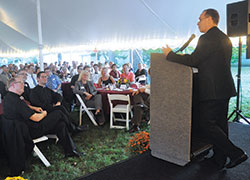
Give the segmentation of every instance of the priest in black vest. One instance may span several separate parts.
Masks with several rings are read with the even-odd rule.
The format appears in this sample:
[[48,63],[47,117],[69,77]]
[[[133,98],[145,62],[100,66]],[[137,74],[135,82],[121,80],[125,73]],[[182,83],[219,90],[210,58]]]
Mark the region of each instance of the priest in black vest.
[[59,93],[55,92],[47,87],[45,87],[47,80],[47,76],[45,72],[43,71],[42,71],[37,74],[37,78],[38,84],[35,88],[31,90],[30,97],[30,99],[31,105],[40,107],[45,110],[49,113],[53,112],[55,110],[60,110],[65,116],[66,123],[70,131],[74,133],[77,132],[85,130],[81,127],[74,125],[72,121],[73,121],[67,109],[61,104],[62,100],[62,96]]

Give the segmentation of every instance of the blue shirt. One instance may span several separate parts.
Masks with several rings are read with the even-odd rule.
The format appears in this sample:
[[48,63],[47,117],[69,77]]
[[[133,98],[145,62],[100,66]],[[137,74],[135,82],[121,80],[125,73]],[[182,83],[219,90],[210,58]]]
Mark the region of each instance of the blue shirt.
[[53,90],[57,89],[58,85],[60,85],[62,83],[58,76],[53,74],[51,76],[47,77],[47,81],[46,86],[47,87]]

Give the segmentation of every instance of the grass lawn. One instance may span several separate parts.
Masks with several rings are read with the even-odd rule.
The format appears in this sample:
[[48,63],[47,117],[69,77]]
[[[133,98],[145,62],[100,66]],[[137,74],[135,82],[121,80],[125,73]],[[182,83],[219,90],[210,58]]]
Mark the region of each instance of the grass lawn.
[[[126,151],[125,153],[126,146],[132,134],[130,134],[124,130],[109,129],[109,122],[103,127],[95,127],[88,119],[87,122],[90,126],[88,131],[80,133],[73,137],[75,143],[77,147],[77,149],[85,153],[85,156],[80,158],[64,158],[63,150],[59,145],[55,145],[52,139],[46,142],[42,142],[38,144],[39,148],[49,161],[52,165],[48,168],[44,166],[38,157],[32,157],[27,161],[28,167],[24,174],[21,176],[30,180],[43,180],[47,179],[56,180],[68,180],[75,179],[79,177],[96,171],[104,167],[128,158],[130,156]],[[6,175],[8,171],[6,162],[0,168],[0,179],[5,179]],[[77,120],[79,116],[79,112],[73,112],[72,117]],[[148,132],[149,132],[149,127],[142,128]]]
[[[89,130],[79,134],[74,137],[73,138],[76,145],[79,150],[85,152],[85,156],[81,158],[69,158],[65,159],[63,153],[62,149],[59,145],[55,145],[53,140],[51,140],[37,144],[43,153],[51,163],[51,167],[46,168],[38,158],[39,157],[32,157],[27,161],[28,167],[24,174],[22,176],[27,179],[32,180],[68,180],[75,179],[79,177],[96,171],[104,167],[128,158],[130,155],[124,151],[131,135],[123,130],[119,130],[109,129],[109,123],[102,127],[94,127],[91,122],[87,122],[90,126]],[[241,105],[243,113],[246,117],[250,117],[250,78],[250,67],[242,67],[242,98]],[[8,172],[7,163],[3,163],[0,168],[0,179],[5,179],[6,175]],[[231,98],[229,109],[229,114],[232,112],[235,106],[236,98]],[[232,67],[233,75],[236,83],[237,67]],[[78,121],[78,112],[73,112],[72,117]],[[145,126],[141,129],[149,132],[149,127]]]

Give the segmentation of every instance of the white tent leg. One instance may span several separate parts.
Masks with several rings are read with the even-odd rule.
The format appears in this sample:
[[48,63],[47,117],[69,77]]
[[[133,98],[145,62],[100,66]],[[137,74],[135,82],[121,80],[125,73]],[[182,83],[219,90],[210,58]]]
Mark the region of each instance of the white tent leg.
[[43,72],[44,69],[43,62],[43,51],[42,53],[43,47],[42,31],[41,20],[41,13],[40,4],[40,0],[37,0],[37,19],[38,31],[39,47],[39,58],[40,68]]

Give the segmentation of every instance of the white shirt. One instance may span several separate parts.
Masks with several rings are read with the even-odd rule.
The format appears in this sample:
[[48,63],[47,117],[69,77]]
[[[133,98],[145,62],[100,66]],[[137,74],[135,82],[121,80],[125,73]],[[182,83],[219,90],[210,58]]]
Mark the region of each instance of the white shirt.
[[98,72],[97,74],[93,73],[91,77],[92,77],[92,80],[94,84],[97,84],[99,79],[101,76],[102,75]]
[[145,85],[145,93],[150,94],[150,84],[146,84],[148,85]]

